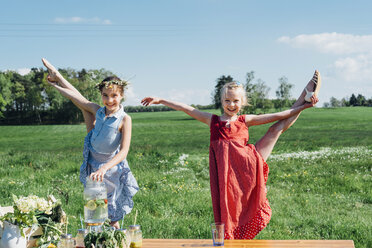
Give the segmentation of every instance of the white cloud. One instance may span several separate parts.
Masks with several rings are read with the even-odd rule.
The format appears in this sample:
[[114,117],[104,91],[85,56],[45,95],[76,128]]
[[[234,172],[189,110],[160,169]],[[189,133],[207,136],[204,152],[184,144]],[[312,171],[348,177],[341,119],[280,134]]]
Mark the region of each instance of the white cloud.
[[346,81],[350,82],[355,81],[372,81],[372,56],[361,54],[363,55],[358,55],[354,57],[350,57],[340,58],[335,61],[331,67],[336,75],[338,75]]
[[54,19],[54,22],[61,24],[96,24],[111,25],[112,23],[110,20],[106,19],[101,19],[97,17],[91,18],[73,17],[65,17],[67,18],[62,17],[58,17]]
[[345,54],[368,53],[372,53],[372,35],[361,35],[343,34],[334,32],[332,33],[328,33],[312,34],[308,35],[304,34],[298,35],[292,38],[285,36],[278,38],[278,42],[285,43],[297,48],[307,48],[314,49],[323,53],[340,55]]
[[28,73],[32,70],[28,68],[21,68],[16,70],[17,72],[18,73],[23,76],[28,74]]
[[130,106],[128,105],[133,106],[140,105],[140,98],[134,91],[134,89],[132,85],[129,85],[127,89],[126,89],[124,93],[125,97],[125,100],[124,104]]
[[284,43],[296,48],[307,49],[312,49],[325,54],[330,54],[338,56],[338,57],[333,63],[328,66],[330,71],[328,76],[336,80],[348,82],[363,82],[369,85],[372,80],[372,35],[361,35],[343,34],[335,32],[331,33],[309,34],[309,35],[304,34],[298,35],[292,38],[287,36],[283,36],[277,39],[278,42]]
[[102,20],[102,24],[111,25],[112,23],[110,20],[106,19],[104,20]]

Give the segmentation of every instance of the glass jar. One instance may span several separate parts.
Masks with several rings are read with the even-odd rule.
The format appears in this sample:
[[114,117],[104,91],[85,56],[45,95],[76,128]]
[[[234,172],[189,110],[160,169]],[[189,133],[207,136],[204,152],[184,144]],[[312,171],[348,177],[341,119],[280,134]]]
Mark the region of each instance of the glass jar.
[[88,230],[86,229],[79,229],[76,236],[76,248],[85,248],[84,239],[88,232]]
[[70,234],[62,234],[60,238],[60,242],[58,244],[58,248],[74,248],[75,246],[75,241],[76,240],[72,239],[72,235]]
[[104,182],[94,181],[88,177],[87,177],[86,181],[86,185],[84,189],[84,218],[87,225],[100,223],[101,224],[108,218],[107,197],[107,190]]
[[118,232],[122,232],[124,234],[125,238],[122,242],[123,247],[128,248],[130,247],[130,238],[128,234],[127,229],[117,229],[114,231]]
[[142,247],[142,232],[140,226],[141,225],[130,225],[129,228],[130,246],[130,248],[138,248]]

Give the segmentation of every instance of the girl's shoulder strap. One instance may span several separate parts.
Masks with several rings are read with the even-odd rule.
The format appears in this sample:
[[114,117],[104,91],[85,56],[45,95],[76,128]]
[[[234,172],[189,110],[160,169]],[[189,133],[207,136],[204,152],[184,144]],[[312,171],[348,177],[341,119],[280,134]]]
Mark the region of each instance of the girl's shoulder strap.
[[99,118],[103,118],[105,115],[105,107],[103,106],[104,107],[100,107],[96,112],[96,119]]

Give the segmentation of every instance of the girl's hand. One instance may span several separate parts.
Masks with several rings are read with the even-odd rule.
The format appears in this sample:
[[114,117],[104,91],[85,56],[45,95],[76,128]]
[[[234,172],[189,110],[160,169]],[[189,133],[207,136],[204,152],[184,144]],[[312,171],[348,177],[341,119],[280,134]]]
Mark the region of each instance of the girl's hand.
[[94,180],[99,181],[101,181],[102,182],[104,178],[105,173],[106,175],[107,170],[102,167],[100,169],[95,172],[94,172],[90,174],[90,178],[94,181]]
[[55,85],[56,82],[58,82],[59,78],[58,76],[59,74],[58,70],[46,60],[47,59],[42,58],[42,61],[44,65],[48,70],[49,75],[48,73],[47,79],[50,84]]
[[313,97],[312,95],[310,99],[311,101],[312,102],[307,102],[304,104],[305,108],[307,108],[314,107],[319,100],[314,94]]
[[145,97],[145,98],[141,100],[141,104],[145,106],[149,106],[153,104],[160,104],[161,99],[156,97]]

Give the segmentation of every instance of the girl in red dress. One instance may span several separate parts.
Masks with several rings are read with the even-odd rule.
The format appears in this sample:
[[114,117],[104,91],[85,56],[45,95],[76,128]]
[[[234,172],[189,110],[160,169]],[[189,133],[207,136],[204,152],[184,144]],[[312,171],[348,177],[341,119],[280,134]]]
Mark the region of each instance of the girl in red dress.
[[[223,114],[219,116],[200,111],[188,105],[155,97],[146,97],[140,102],[144,105],[162,104],[174,109],[181,111],[206,124],[210,127],[210,153],[209,157],[210,171],[210,184],[215,222],[223,222],[225,226],[225,239],[253,239],[269,223],[271,216],[271,210],[266,195],[266,185],[269,169],[266,161],[280,135],[294,123],[302,110],[312,107],[318,102],[317,95],[320,85],[320,77],[319,72],[315,71],[314,75],[290,110],[275,113],[258,115],[238,115],[240,111],[247,101],[245,91],[242,85],[236,82],[227,83],[221,90],[221,101],[223,108]],[[255,145],[247,143],[249,138],[248,127],[277,121]],[[314,93],[309,95],[309,91]]]

